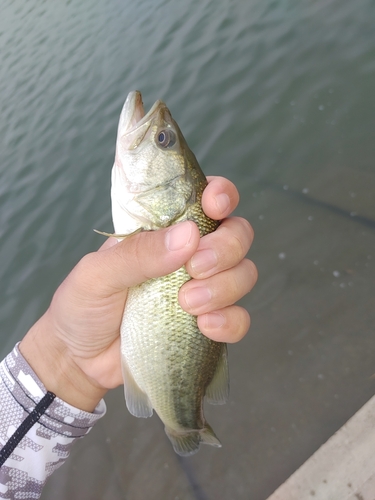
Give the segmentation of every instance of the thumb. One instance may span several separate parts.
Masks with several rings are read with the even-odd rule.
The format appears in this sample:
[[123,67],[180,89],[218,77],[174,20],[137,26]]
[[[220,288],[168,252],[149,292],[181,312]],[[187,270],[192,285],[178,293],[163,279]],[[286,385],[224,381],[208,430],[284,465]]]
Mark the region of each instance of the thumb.
[[109,240],[105,243],[99,251],[86,255],[78,265],[86,268],[85,274],[96,288],[98,284],[107,289],[108,293],[113,293],[128,287],[134,286],[151,278],[163,276],[177,270],[188,261],[198,248],[199,242],[199,231],[195,223],[188,221],[157,231],[146,231],[130,237],[116,244]]

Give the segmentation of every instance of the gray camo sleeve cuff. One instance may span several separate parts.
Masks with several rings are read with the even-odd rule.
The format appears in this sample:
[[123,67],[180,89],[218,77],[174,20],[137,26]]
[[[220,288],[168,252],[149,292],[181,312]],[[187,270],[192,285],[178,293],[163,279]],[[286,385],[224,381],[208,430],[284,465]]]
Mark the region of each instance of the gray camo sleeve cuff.
[[[69,455],[70,449],[75,440],[84,436],[89,432],[97,420],[104,416],[107,408],[103,399],[91,414],[76,408],[56,397],[44,413],[22,439],[16,448],[0,469],[0,498],[8,499],[21,498],[26,500],[39,498],[44,484],[49,475],[56,469],[63,464]],[[20,352],[17,345],[13,350],[0,364],[0,448],[4,446],[16,430],[46,394],[46,389]]]

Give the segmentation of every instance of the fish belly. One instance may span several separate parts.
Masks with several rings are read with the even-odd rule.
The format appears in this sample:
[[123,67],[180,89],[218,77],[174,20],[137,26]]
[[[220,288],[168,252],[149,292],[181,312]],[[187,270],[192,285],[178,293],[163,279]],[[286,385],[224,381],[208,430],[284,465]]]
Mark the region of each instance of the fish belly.
[[182,455],[189,455],[198,450],[200,441],[220,447],[220,443],[205,420],[203,413],[203,398],[207,388],[214,376],[225,345],[208,339],[198,330],[196,318],[182,310],[178,302],[178,290],[190,277],[183,267],[177,271],[161,278],[152,279],[129,290],[121,331],[121,348],[127,406],[130,412],[138,416],[151,416],[153,407],[165,425],[167,434],[177,452]]

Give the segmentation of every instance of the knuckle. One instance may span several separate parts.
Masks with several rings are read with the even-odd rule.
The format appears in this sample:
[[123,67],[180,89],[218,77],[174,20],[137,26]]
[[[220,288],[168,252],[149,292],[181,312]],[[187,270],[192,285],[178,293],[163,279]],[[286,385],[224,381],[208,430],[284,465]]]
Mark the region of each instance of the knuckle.
[[[125,273],[132,273],[136,272],[137,276],[143,281],[152,277],[152,269],[153,261],[150,261],[150,255],[152,255],[152,240],[153,233],[145,231],[132,236],[125,240],[124,245],[118,249],[120,254],[123,269]],[[155,247],[154,249],[154,255],[155,253]]]
[[250,246],[254,238],[254,230],[250,222],[243,218],[241,218],[241,221],[244,227],[246,233],[249,240],[249,244]]
[[[221,326],[212,330],[205,331],[204,324],[202,329],[203,333],[208,335],[211,338],[220,342],[235,343],[243,339],[250,327],[250,316],[246,309],[239,306],[233,305],[221,309],[217,309],[214,311],[225,317],[225,323]],[[198,325],[200,320],[198,315]]]
[[82,290],[89,289],[95,281],[95,273],[98,269],[100,262],[95,252],[84,255],[69,274],[64,281],[69,282],[71,287],[80,287]]
[[243,294],[247,293],[251,290],[255,283],[257,279],[257,269],[255,265],[251,260],[247,259],[243,259],[243,261],[238,265],[236,269],[236,273],[234,273],[234,277],[236,281],[236,285],[238,292]]
[[230,256],[232,260],[237,262],[241,260],[247,252],[241,238],[234,232],[225,227],[223,230],[223,236],[226,246],[227,250],[226,251]]
[[246,309],[242,308],[239,307],[237,311],[238,316],[241,316],[241,320],[238,327],[237,334],[237,341],[241,340],[247,333],[249,329],[251,324],[251,320],[250,315]]
[[224,272],[217,283],[217,285],[214,289],[212,304],[213,307],[224,307],[232,305],[243,296],[243,281],[237,273],[229,272]]
[[149,238],[144,236],[149,236],[144,233],[140,233],[139,235],[136,235],[130,239],[129,243],[131,244],[131,249],[129,253],[133,256],[134,260],[133,264],[138,268],[142,268],[142,262],[145,269],[147,262],[146,258],[144,260],[143,254],[146,249],[146,253],[148,249]]
[[232,321],[229,321],[229,327],[232,333],[231,338],[229,341],[230,343],[234,343],[242,340],[248,331],[249,330],[251,321],[250,316],[247,310],[241,307],[237,306],[233,306],[231,311],[233,316]]
[[238,224],[240,224],[241,228],[241,236],[243,237],[244,243],[244,247],[247,247],[245,252],[246,254],[251,245],[254,239],[254,230],[252,226],[248,220],[244,218],[240,217],[235,218],[237,219]]
[[253,261],[249,260],[250,259],[245,259],[244,263],[245,262],[248,268],[248,271],[252,278],[252,281],[253,285],[257,282],[258,278],[258,270],[256,266]]
[[92,252],[83,256],[80,260],[75,267],[73,271],[76,276],[80,279],[83,278],[88,275],[91,271],[92,270],[96,268],[98,264],[98,259],[96,253],[97,252]]

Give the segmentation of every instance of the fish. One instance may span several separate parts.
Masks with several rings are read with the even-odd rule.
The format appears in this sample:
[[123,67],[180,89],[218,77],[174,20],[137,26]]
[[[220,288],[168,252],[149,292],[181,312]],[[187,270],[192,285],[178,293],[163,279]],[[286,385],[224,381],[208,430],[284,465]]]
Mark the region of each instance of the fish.
[[[202,334],[197,325],[197,318],[184,311],[179,305],[178,294],[180,287],[191,278],[185,268],[185,266],[166,276],[152,279],[129,289],[121,326],[121,358],[126,404],[130,413],[137,417],[151,417],[154,409],[165,426],[165,431],[176,453],[182,456],[188,456],[197,452],[201,443],[221,448],[221,443],[205,418],[203,408],[204,399],[210,404],[222,404],[228,401],[229,380],[226,344],[211,340]],[[201,204],[201,197],[207,181],[195,157],[165,103],[159,99],[145,115],[141,92],[132,90],[128,95],[120,115],[116,144],[115,160],[113,165],[111,193],[113,225],[118,239],[130,236],[140,231],[154,231],[187,220],[194,221],[198,226],[201,237],[215,230],[220,223],[205,216]]]

